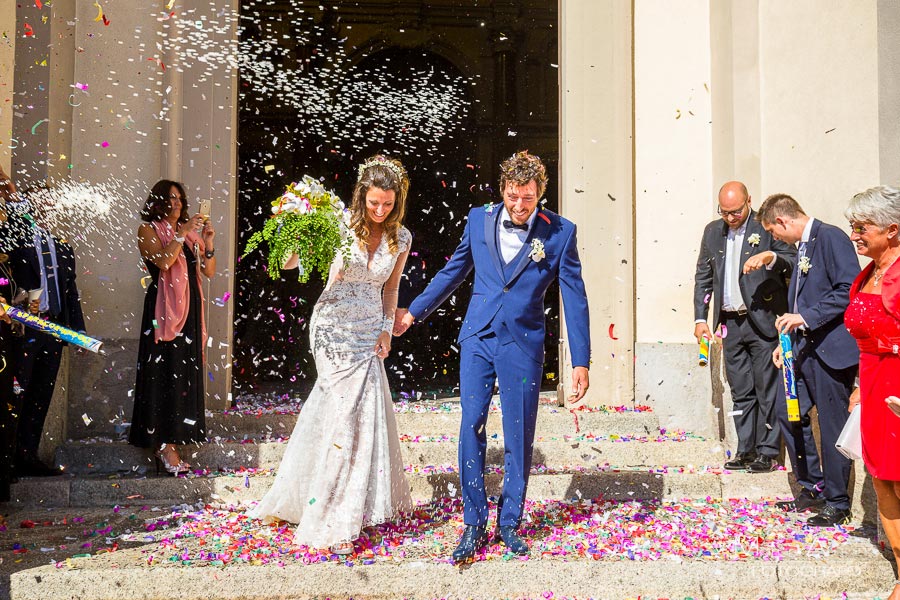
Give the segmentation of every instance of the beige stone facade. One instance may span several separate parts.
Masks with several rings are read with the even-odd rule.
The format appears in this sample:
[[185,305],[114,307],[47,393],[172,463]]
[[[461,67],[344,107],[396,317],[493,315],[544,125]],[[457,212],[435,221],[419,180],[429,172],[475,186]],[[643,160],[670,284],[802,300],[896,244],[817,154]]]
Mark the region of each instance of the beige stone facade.
[[[890,0],[634,0],[559,0],[558,27],[559,67],[559,199],[561,213],[576,222],[590,301],[594,349],[590,402],[597,404],[650,404],[668,426],[728,438],[727,393],[719,377],[696,365],[691,297],[696,254],[703,225],[715,218],[715,192],[725,180],[746,181],[756,206],[770,193],[789,192],[815,217],[843,226],[842,208],[854,192],[873,185],[900,181],[900,33],[900,5]],[[230,68],[210,69],[201,62],[188,63],[180,49],[157,45],[174,25],[164,11],[140,11],[124,0],[103,2],[116,27],[103,28],[91,3],[59,3],[40,32],[50,42],[46,72],[36,75],[21,62],[22,27],[12,2],[0,3],[0,19],[9,34],[0,41],[0,157],[5,168],[41,149],[45,174],[101,184],[113,176],[133,182],[132,210],[136,215],[148,186],[161,177],[185,180],[193,197],[210,197],[221,242],[217,253],[220,273],[206,292],[211,299],[232,291],[235,259],[236,169],[237,72]],[[84,272],[104,272],[107,279],[84,277],[79,281],[93,334],[108,340],[109,357],[78,357],[70,362],[69,424],[77,429],[84,407],[128,405],[143,291],[136,276],[137,250],[89,235],[78,258]],[[429,40],[425,20],[454,22],[455,3],[434,0],[427,11],[390,22],[391,1],[366,14],[348,9],[347,47],[362,53],[377,43],[413,46]],[[233,312],[228,305],[210,311],[210,408],[224,408],[229,398]],[[445,58],[488,78],[504,67],[502,41],[462,30],[453,40],[431,39]],[[14,91],[37,77],[47,89],[46,123],[26,151],[15,149]],[[224,47],[236,39],[237,23],[224,16],[238,9],[238,1],[210,3],[179,1],[181,15],[192,15]],[[536,76],[541,43],[536,37],[524,63],[513,66],[531,86],[516,90],[531,102],[548,102]],[[514,22],[521,15],[514,2],[479,2],[479,9]],[[77,101],[76,83],[89,83],[90,103]],[[478,161],[489,164],[497,158],[485,153]],[[476,121],[496,116],[478,113]],[[134,323],[126,334],[122,322]]]

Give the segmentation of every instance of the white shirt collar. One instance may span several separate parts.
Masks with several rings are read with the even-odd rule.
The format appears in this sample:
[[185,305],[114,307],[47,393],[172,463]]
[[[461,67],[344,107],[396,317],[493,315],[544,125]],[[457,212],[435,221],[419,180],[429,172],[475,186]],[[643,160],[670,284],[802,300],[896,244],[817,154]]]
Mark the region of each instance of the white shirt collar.
[[800,242],[809,242],[810,237],[814,219],[810,217],[807,222],[803,231]]

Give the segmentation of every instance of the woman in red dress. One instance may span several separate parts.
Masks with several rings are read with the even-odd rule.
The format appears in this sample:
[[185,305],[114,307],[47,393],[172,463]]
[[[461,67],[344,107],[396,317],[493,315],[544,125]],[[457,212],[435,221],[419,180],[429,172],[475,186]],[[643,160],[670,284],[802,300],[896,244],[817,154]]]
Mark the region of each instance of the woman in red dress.
[[[900,563],[900,398],[900,326],[900,255],[900,190],[881,185],[854,196],[845,214],[850,221],[851,239],[856,245],[857,253],[872,259],[855,280],[850,291],[850,303],[845,314],[845,324],[858,343],[860,350],[859,387],[850,398],[850,409],[861,402],[861,432],[864,462],[872,478],[877,497],[879,514],[896,560]],[[900,600],[900,581],[896,581],[888,600]]]

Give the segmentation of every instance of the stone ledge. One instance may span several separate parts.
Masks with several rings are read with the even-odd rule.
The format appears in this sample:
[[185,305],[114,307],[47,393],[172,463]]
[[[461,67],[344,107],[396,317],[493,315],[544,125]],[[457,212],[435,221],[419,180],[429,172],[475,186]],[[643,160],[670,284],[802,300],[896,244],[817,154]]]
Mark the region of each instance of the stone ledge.
[[173,565],[148,568],[124,566],[141,556],[138,550],[127,550],[89,559],[75,559],[76,570],[43,566],[11,575],[11,599],[16,600],[51,600],[77,598],[84,600],[208,600],[213,589],[217,598],[262,600],[290,598],[343,597],[378,599],[385,598],[533,598],[570,596],[618,599],[641,596],[656,598],[697,597],[721,597],[735,599],[769,597],[796,599],[819,595],[839,597],[845,590],[849,599],[882,597],[894,579],[888,562],[877,556],[864,556],[852,551],[820,559],[793,559],[780,562],[748,561],[735,562],[695,561],[594,561],[587,559],[568,560],[490,561],[461,566],[415,561],[349,567],[332,563],[315,565],[199,567]]

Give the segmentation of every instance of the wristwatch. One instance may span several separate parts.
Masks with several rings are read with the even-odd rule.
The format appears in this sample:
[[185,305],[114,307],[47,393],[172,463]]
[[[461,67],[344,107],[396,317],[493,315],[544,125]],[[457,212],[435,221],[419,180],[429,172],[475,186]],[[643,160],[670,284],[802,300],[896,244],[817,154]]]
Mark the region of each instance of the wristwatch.
[[215,249],[211,249],[213,250],[206,250],[204,254],[204,255],[206,259],[210,259],[214,257],[215,253]]

